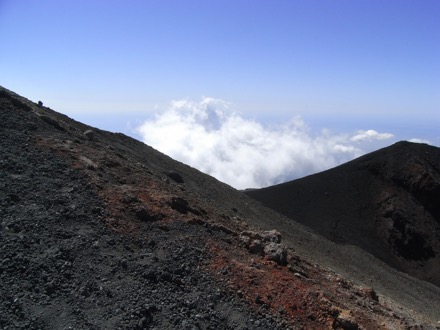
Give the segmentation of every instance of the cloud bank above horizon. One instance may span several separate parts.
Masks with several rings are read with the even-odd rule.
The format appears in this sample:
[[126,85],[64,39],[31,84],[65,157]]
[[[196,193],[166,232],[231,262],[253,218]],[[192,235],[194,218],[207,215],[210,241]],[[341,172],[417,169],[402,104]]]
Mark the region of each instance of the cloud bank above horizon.
[[364,154],[369,145],[380,140],[388,140],[394,137],[392,133],[380,133],[372,129],[357,131],[352,134],[336,134],[324,129],[317,134],[313,133],[300,116],[295,116],[288,121],[277,125],[264,125],[252,119],[247,119],[230,109],[230,104],[224,100],[206,97],[197,102],[187,99],[172,101],[169,108],[143,123],[136,129],[144,142],[175,159],[194,167],[238,189],[263,187],[287,181],[331,168]]

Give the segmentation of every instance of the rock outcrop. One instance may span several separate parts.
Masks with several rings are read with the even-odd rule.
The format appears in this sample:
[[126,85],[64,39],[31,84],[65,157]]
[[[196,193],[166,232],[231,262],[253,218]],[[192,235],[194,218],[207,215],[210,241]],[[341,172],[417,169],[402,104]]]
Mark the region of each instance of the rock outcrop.
[[[435,307],[439,302],[435,289],[429,290],[415,279],[405,289],[411,297],[417,292],[420,299],[416,305],[393,298],[392,291],[377,291],[359,284],[359,274],[353,272],[349,279],[319,264],[310,255],[331,256],[333,245],[299,225],[292,225],[283,217],[236,190],[188,166],[177,162],[136,140],[87,126],[0,87],[0,254],[0,329],[312,329],[357,327],[364,329],[425,327],[437,324]],[[398,288],[403,280],[383,270],[381,281],[389,280]],[[337,263],[347,256],[339,253],[331,262]],[[356,256],[362,260],[365,256],[359,251]]]

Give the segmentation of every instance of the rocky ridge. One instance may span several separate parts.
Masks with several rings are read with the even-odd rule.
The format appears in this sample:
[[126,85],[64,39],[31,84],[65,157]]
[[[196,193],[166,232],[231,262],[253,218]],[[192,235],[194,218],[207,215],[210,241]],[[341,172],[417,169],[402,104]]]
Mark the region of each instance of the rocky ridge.
[[[352,278],[346,277],[318,263],[310,244],[318,244],[322,248],[330,245],[299,225],[294,226],[284,218],[254,202],[243,194],[122,134],[116,134],[89,127],[0,87],[0,249],[2,256],[0,267],[0,328],[5,329],[321,329],[435,328],[438,321],[434,312],[423,313]],[[295,235],[309,239],[313,243],[301,242]]]
[[268,206],[310,227],[329,239],[339,244],[351,244],[359,247],[397,269],[410,275],[440,287],[440,207],[438,202],[440,197],[440,148],[423,144],[402,141],[391,146],[371,153],[330,170],[276,186],[246,192],[251,196]]

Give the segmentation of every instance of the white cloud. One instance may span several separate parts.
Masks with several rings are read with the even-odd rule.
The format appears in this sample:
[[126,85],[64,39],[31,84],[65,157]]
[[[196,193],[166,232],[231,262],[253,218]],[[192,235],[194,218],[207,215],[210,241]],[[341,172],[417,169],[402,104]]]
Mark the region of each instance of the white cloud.
[[168,110],[158,114],[154,118],[143,123],[138,129],[145,143],[170,156],[215,177],[220,180],[240,189],[267,186],[300,177],[336,166],[364,153],[358,143],[370,139],[385,139],[393,136],[387,133],[382,134],[372,130],[360,131],[354,136],[333,134],[326,130],[314,136],[301,118],[297,115],[288,122],[276,126],[266,127],[257,121],[245,118],[230,110],[230,105],[222,100],[204,97],[199,103],[186,99],[172,102]]
[[355,136],[351,137],[351,141],[359,142],[360,141],[367,141],[380,140],[389,139],[393,137],[393,134],[389,133],[380,133],[374,130],[369,129],[371,130],[359,130]]

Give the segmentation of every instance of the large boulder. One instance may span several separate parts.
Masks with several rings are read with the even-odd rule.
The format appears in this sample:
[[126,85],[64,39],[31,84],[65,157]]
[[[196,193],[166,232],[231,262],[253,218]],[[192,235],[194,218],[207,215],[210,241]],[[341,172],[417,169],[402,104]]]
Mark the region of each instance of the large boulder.
[[253,231],[243,231],[239,237],[245,246],[251,253],[256,254],[267,257],[267,259],[271,260],[281,265],[287,265],[287,251],[285,247],[281,243],[281,234],[275,230],[271,230],[260,233]]

